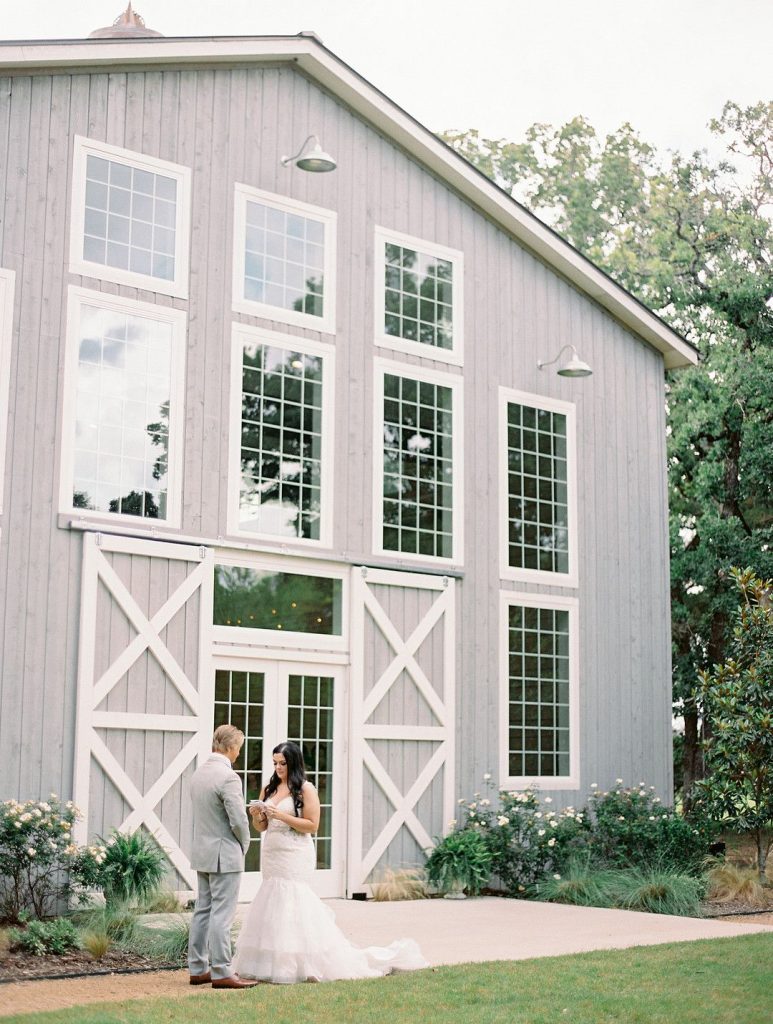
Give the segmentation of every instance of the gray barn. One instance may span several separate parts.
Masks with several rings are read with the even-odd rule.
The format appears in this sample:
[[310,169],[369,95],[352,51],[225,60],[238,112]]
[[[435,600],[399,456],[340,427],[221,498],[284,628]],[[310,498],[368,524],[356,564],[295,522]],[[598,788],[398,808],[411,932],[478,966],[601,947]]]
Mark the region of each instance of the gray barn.
[[[44,797],[52,790],[76,801],[86,815],[80,837],[143,825],[165,846],[180,888],[192,887],[188,780],[219,721],[233,720],[249,737],[239,764],[249,796],[261,787],[275,742],[288,737],[302,743],[324,807],[317,854],[319,893],[336,896],[362,889],[386,867],[422,863],[421,852],[455,815],[456,798],[481,789],[484,772],[509,789],[534,785],[560,805],[581,803],[591,783],[647,781],[665,796],[671,788],[670,628],[663,370],[696,362],[692,346],[305,32],[298,37],[181,39],[134,37],[0,45],[0,766],[0,799]],[[582,380],[537,367],[571,344],[594,372]],[[338,162],[331,174],[281,159],[317,143]],[[260,868],[257,838],[248,857],[243,897],[253,892]]]

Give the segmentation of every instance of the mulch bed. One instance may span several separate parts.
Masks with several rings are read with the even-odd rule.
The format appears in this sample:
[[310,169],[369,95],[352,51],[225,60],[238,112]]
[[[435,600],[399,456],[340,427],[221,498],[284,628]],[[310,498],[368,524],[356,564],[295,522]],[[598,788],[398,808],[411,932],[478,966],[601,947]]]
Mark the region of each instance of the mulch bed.
[[119,950],[110,950],[97,961],[86,951],[74,951],[60,955],[47,955],[35,956],[22,951],[12,952],[6,951],[0,955],[0,983],[57,978],[178,969],[183,965],[136,953]]

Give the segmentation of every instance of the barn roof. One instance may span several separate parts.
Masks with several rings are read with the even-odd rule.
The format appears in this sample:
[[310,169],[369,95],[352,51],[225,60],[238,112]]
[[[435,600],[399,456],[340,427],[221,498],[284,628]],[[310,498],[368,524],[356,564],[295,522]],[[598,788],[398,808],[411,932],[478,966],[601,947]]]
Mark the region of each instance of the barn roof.
[[294,65],[394,141],[545,262],[663,354],[666,369],[698,363],[698,351],[665,322],[524,207],[328,49],[313,32],[302,32],[296,36],[99,38],[86,40],[0,42],[0,74],[61,71],[191,65],[208,66],[288,63]]

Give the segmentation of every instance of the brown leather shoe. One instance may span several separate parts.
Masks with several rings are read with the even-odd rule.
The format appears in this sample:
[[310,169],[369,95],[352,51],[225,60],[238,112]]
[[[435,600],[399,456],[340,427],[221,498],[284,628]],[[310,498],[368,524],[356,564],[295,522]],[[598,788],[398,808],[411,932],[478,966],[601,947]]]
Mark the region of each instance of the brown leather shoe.
[[212,980],[212,988],[225,989],[245,989],[258,985],[258,980],[250,980],[242,979],[236,974],[225,978]]
[[198,985],[209,984],[212,980],[210,971],[199,975],[189,975],[189,985]]

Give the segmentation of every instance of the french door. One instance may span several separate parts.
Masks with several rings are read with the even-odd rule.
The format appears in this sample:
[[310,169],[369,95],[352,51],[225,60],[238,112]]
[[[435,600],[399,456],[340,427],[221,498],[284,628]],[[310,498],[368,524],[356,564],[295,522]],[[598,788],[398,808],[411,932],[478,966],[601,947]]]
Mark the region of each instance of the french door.
[[[343,683],[344,675],[342,666],[306,661],[296,662],[216,656],[215,661],[214,727],[229,721],[245,733],[245,742],[234,768],[241,777],[246,801],[258,796],[272,774],[272,749],[285,739],[297,743],[303,751],[307,775],[318,791],[321,807],[320,826],[315,840],[317,864],[313,885],[318,895],[325,897],[344,895],[344,845],[345,757],[342,748],[346,702]],[[254,832],[246,859],[240,899],[247,900],[253,897],[260,883],[261,837]]]

